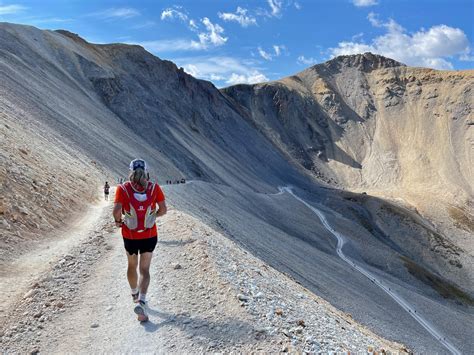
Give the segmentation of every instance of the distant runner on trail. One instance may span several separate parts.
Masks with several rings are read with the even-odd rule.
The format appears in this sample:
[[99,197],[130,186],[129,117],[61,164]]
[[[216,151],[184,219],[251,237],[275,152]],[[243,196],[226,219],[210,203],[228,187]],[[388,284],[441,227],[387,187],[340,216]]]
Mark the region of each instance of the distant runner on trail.
[[104,187],[104,196],[106,201],[108,201],[110,186],[106,180]]
[[[167,210],[164,194],[158,184],[150,182],[147,164],[143,159],[135,159],[130,164],[129,181],[117,186],[114,203],[113,216],[117,226],[121,227],[124,244],[128,260],[127,278],[131,288],[132,298],[136,305],[134,309],[139,321],[148,321],[146,306],[146,294],[150,280],[149,271],[153,252],[157,243],[157,228],[155,222],[157,217],[163,216]],[[139,266],[140,276],[136,273]]]

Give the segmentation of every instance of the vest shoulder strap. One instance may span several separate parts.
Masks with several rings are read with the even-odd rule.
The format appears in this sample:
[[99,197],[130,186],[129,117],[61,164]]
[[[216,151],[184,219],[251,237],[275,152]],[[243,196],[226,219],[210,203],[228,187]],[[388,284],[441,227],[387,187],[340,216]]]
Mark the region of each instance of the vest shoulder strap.
[[130,202],[131,196],[132,194],[133,196],[133,191],[130,182],[126,182],[125,184],[119,185],[126,194]]

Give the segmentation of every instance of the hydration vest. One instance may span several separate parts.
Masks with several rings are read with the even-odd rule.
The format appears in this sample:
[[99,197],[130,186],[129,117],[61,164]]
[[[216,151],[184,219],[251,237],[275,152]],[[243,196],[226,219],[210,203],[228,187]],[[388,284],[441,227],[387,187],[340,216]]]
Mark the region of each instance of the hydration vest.
[[[140,232],[152,228],[155,224],[157,211],[156,208],[156,202],[152,200],[152,199],[156,184],[149,182],[146,189],[143,193],[137,193],[133,188],[131,182],[127,182],[120,186],[124,191],[128,198],[128,206],[124,206],[122,207],[124,215],[123,223],[132,231],[136,231]],[[147,198],[142,201],[136,198],[135,194],[141,195]]]

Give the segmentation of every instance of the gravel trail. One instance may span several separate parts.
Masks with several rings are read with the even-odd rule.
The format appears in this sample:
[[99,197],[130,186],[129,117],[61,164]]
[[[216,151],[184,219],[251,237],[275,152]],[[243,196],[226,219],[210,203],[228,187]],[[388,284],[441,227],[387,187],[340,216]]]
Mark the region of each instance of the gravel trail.
[[329,304],[284,275],[273,269],[240,248],[234,243],[196,219],[172,208],[159,222],[159,239],[151,269],[152,281],[148,292],[150,321],[146,323],[136,321],[126,276],[126,259],[121,237],[108,217],[112,204],[104,204],[99,221],[92,217],[88,235],[58,259],[52,260],[49,269],[40,273],[27,292],[6,311],[6,320],[1,329],[1,352],[12,353],[159,353],[250,352],[254,351],[269,352],[387,351],[396,352],[407,351],[402,345],[384,340],[354,322],[350,316],[336,310]]

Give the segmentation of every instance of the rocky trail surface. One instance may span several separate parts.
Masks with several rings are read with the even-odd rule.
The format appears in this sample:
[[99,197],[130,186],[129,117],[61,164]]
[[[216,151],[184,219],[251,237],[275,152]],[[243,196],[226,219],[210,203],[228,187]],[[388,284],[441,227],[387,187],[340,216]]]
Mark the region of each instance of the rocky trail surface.
[[172,208],[159,223],[160,236],[151,269],[152,281],[148,292],[150,321],[142,324],[136,321],[126,277],[126,260],[120,236],[108,217],[112,203],[102,203],[82,224],[80,236],[59,254],[43,254],[52,258],[42,269],[26,278],[20,273],[1,279],[1,289],[12,289],[12,281],[15,277],[28,286],[8,295],[2,293],[2,322],[0,348],[3,353],[28,353],[167,352],[187,353],[192,352],[318,352],[405,351],[402,345],[384,340],[353,321],[350,316],[339,311],[292,280],[263,263],[214,230],[189,215]]

